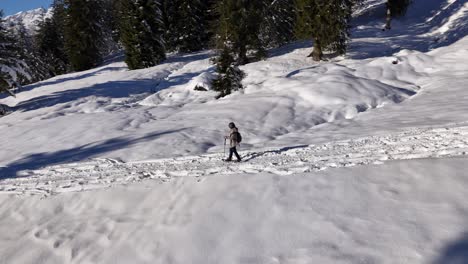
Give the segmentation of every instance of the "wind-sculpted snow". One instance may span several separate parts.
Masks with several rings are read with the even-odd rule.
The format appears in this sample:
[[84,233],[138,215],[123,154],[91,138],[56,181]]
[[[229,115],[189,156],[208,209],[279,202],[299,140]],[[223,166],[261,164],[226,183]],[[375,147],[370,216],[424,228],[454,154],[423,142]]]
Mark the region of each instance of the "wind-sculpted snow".
[[14,175],[3,175],[4,180],[0,181],[0,192],[23,194],[30,194],[51,195],[66,192],[83,191],[108,187],[151,179],[164,182],[179,177],[194,177],[201,181],[206,177],[218,177],[222,175],[269,173],[283,176],[324,170],[332,168],[349,167],[373,164],[381,164],[385,161],[463,156],[468,154],[468,126],[456,126],[447,128],[431,129],[414,129],[402,133],[360,138],[359,139],[331,142],[323,145],[301,146],[293,146],[281,149],[258,151],[249,151],[241,152],[244,161],[240,163],[227,163],[222,161],[223,156],[216,154],[125,163],[110,159],[97,159],[79,163],[75,163],[46,167],[35,170],[16,171]]

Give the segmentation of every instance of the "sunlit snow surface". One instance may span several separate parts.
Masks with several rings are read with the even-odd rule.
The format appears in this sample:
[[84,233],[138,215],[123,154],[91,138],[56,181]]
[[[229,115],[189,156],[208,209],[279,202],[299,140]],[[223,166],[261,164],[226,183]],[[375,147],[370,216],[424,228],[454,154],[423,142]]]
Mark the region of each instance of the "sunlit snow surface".
[[[0,102],[13,108],[14,112],[0,119],[0,167],[0,263],[288,263],[406,263],[451,264],[468,263],[468,156],[468,26],[467,1],[416,0],[404,19],[394,20],[392,31],[383,31],[385,1],[371,0],[356,10],[352,41],[348,55],[317,63],[305,58],[312,49],[307,43],[294,43],[272,51],[268,59],[241,67],[248,74],[243,83],[246,89],[216,101],[214,91],[194,91],[196,85],[208,89],[214,74],[211,51],[182,55],[171,55],[165,63],[150,69],[129,72],[119,55],[93,70],[65,75],[25,87],[16,99],[3,97]],[[240,149],[245,163],[222,163],[224,137],[229,121],[237,122],[244,139]]]

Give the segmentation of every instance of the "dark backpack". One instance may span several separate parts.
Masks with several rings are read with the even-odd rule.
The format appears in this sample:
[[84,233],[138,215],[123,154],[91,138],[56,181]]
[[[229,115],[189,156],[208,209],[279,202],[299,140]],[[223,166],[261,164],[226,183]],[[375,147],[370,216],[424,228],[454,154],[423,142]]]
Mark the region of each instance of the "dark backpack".
[[241,143],[242,139],[242,137],[240,133],[238,132],[234,132],[234,137],[235,137],[237,142],[240,143]]

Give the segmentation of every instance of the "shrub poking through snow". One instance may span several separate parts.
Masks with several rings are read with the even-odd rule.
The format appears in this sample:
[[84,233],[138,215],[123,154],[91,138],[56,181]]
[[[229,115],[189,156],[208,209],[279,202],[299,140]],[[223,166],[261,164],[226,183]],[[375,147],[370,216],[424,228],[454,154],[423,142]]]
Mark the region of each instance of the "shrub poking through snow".
[[194,89],[196,91],[208,91],[205,87],[197,85]]

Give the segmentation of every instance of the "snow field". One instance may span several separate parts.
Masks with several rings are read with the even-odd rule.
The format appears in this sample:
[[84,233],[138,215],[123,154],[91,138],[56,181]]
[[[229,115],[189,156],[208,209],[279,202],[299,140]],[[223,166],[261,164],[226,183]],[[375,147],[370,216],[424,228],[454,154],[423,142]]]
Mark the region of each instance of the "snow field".
[[202,181],[207,177],[218,177],[222,175],[269,173],[282,176],[325,170],[331,168],[350,167],[374,164],[382,164],[387,161],[432,158],[455,157],[468,155],[468,126],[457,126],[438,129],[414,129],[402,133],[360,138],[351,140],[332,142],[323,145],[301,146],[293,146],[288,148],[259,151],[242,151],[241,155],[244,161],[240,163],[228,163],[222,162],[223,154],[210,154],[206,155],[124,163],[111,159],[96,159],[85,162],[46,167],[36,170],[13,171],[3,170],[4,180],[0,182],[0,192],[23,195],[36,194],[47,196],[67,192],[85,191],[104,188],[151,179],[164,182],[180,177],[195,177],[198,181]]
[[466,241],[466,220],[468,216],[466,165],[466,158],[442,158],[392,161],[385,164],[332,169],[318,172],[298,173],[287,177],[269,173],[219,175],[203,178],[202,183],[191,177],[175,178],[168,182],[149,181],[103,190],[68,193],[44,198],[38,195],[18,197],[12,194],[0,194],[0,214],[2,221],[0,236],[0,261],[4,263],[175,263],[233,264],[238,263],[296,264],[301,263],[367,263],[460,264],[464,253],[461,249]]
[[[466,0],[415,0],[406,18],[393,20],[393,30],[383,32],[383,0],[371,0],[359,9],[349,54],[319,64],[303,58],[311,51],[308,43],[295,43],[273,51],[268,59],[244,66],[246,72],[245,89],[220,100],[214,100],[214,91],[193,91],[197,85],[208,89],[214,70],[209,61],[212,52],[173,55],[164,63],[154,68],[130,72],[118,58],[97,69],[61,76],[28,87],[15,98],[1,98],[0,103],[9,105],[16,111],[0,119],[0,237],[0,263],[87,263],[235,264],[369,263],[396,264],[468,264],[467,206],[468,96],[468,49]],[[224,136],[228,121],[237,122],[245,141],[241,147],[242,163],[221,163]]]

